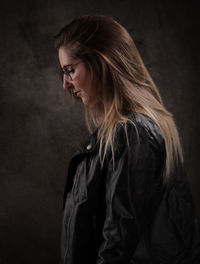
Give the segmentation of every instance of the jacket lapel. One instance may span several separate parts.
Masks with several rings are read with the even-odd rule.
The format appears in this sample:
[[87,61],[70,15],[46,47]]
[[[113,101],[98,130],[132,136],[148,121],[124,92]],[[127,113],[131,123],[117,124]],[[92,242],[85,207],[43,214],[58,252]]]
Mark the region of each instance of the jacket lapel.
[[94,133],[89,136],[87,140],[82,143],[79,148],[73,155],[71,158],[69,165],[67,177],[65,184],[63,202],[63,209],[64,209],[66,197],[68,193],[71,189],[73,184],[73,179],[78,165],[85,155],[87,155],[98,150],[97,145],[97,128]]

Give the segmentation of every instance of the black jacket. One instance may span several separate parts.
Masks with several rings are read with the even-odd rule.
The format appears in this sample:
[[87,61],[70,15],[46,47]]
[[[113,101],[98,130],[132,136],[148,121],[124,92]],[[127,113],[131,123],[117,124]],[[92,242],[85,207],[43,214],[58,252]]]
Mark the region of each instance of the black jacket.
[[63,220],[61,238],[61,255],[60,264],[130,264],[179,264],[187,264],[200,263],[200,250],[198,224],[194,214],[194,208],[191,193],[183,167],[181,163],[176,166],[167,184],[163,184],[163,174],[166,156],[164,140],[156,124],[145,115],[137,114],[128,116],[134,121],[135,125],[130,123],[127,127],[128,145],[123,127],[119,126],[115,139],[114,149],[115,157],[115,167],[109,151],[102,169],[101,168],[95,131],[72,157],[69,167],[67,182],[65,188],[63,208]]

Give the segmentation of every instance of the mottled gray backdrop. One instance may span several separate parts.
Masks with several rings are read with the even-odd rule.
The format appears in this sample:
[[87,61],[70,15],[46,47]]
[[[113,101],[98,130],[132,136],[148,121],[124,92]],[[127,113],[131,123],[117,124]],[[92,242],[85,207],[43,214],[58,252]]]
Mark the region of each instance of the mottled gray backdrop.
[[200,155],[199,124],[199,79],[198,66],[199,44],[198,40],[199,30],[199,14],[197,10],[197,1],[143,1],[114,0],[110,1],[63,1],[53,0],[47,1],[27,0],[15,1],[3,0],[0,5],[0,102],[0,142],[1,146],[0,201],[0,264],[56,264],[59,260],[60,235],[62,216],[62,200],[69,159],[72,154],[88,134],[84,122],[83,109],[80,103],[73,104],[69,96],[63,89],[58,76],[58,63],[56,51],[54,47],[53,38],[60,28],[77,16],[92,13],[104,14],[112,17],[120,22],[131,33],[148,69],[159,89],[167,109],[173,113],[180,134],[185,156],[185,164],[198,215],[200,215],[199,175],[200,170],[199,159]]

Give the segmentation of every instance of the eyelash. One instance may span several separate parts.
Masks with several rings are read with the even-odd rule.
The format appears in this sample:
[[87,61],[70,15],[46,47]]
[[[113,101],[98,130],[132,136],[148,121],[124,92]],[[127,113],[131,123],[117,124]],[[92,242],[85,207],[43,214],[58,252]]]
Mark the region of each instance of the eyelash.
[[[75,69],[70,69],[72,70],[67,70],[69,71],[65,70],[66,74],[70,75],[68,74],[74,74],[75,73]],[[63,78],[64,73],[62,68],[60,68],[60,75],[61,81]]]
[[75,71],[75,69],[73,69],[66,71],[68,75],[69,74],[72,73],[72,75]]
[[[68,70],[66,66],[66,69],[64,66],[64,71],[68,74],[76,72],[75,71],[75,69],[73,68],[69,69]],[[69,66],[69,68],[70,68],[70,67]]]

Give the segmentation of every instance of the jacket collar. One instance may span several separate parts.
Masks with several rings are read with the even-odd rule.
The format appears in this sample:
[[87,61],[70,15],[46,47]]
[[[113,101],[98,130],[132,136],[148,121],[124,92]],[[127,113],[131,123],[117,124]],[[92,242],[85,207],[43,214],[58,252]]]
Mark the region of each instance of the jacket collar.
[[88,153],[90,153],[94,151],[97,147],[97,133],[98,129],[96,129],[87,139],[87,140],[82,143],[78,149],[74,154],[73,157],[77,155]]

